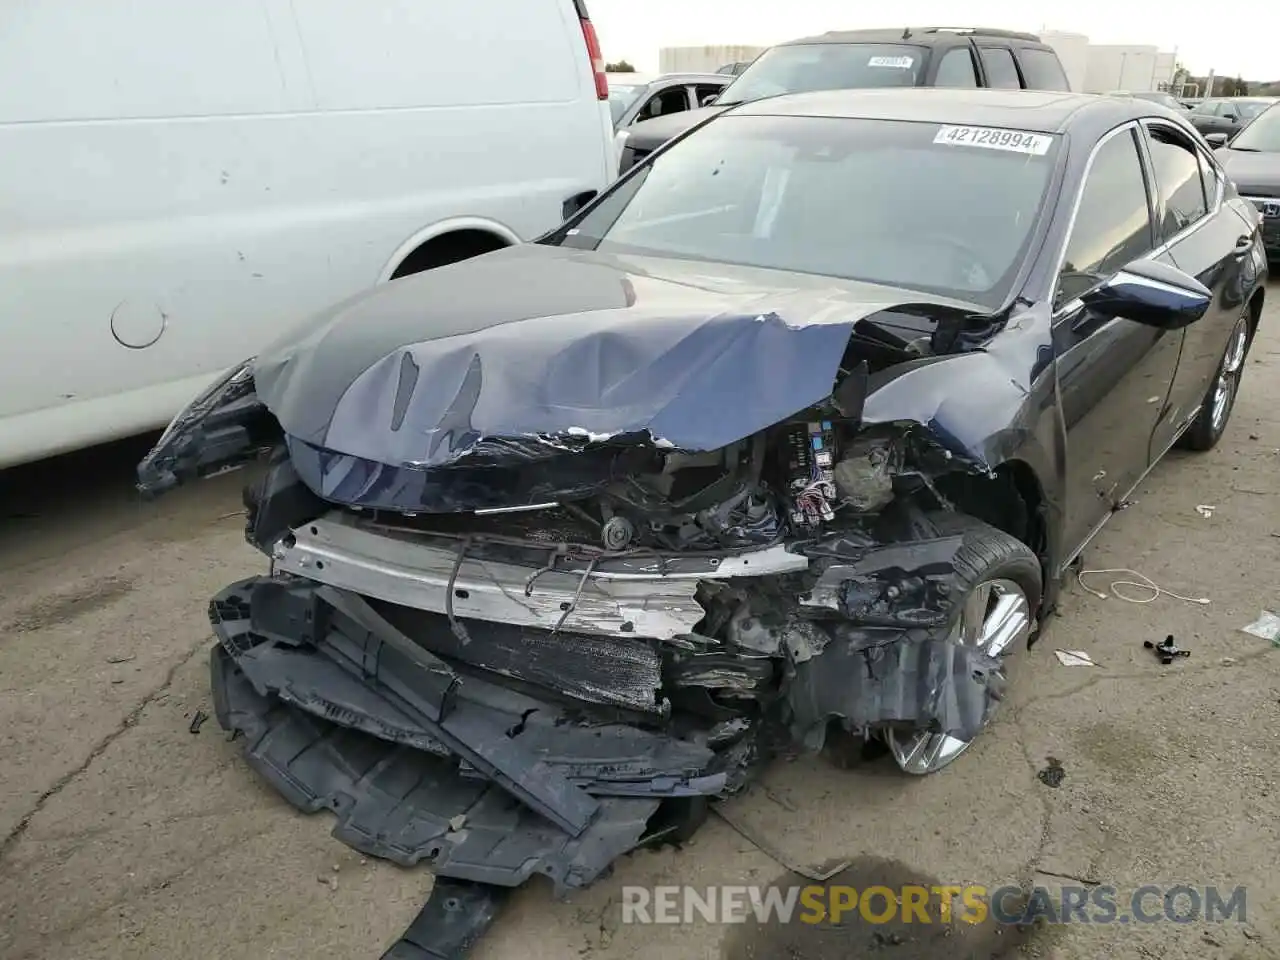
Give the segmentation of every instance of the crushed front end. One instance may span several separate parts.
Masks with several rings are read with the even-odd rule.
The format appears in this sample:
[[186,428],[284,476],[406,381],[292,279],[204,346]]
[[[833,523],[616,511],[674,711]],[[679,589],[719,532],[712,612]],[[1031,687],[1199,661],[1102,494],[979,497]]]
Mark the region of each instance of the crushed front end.
[[[213,385],[139,467],[140,487],[154,494],[188,477],[265,458],[265,471],[246,488],[246,538],[270,558],[270,572],[227,586],[208,605],[215,633],[210,672],[218,721],[243,738],[248,761],[300,810],[333,810],[337,837],[361,852],[407,865],[425,863],[449,882],[511,888],[541,874],[562,893],[590,884],[625,852],[647,843],[688,837],[711,804],[743,788],[782,749],[820,749],[833,726],[869,739],[898,729],[973,739],[1001,696],[999,660],[955,639],[957,604],[970,586],[964,539],[933,520],[949,506],[934,477],[986,469],[919,422],[865,422],[869,380],[881,369],[922,359],[918,337],[858,336],[851,322],[811,340],[798,364],[847,344],[816,371],[799,408],[795,390],[749,413],[759,425],[744,432],[702,403],[667,403],[608,432],[560,426],[543,432],[473,429],[479,403],[457,413],[471,375],[456,376],[417,463],[339,451],[284,421],[279,381],[265,398],[249,364]],[[384,360],[390,417],[405,417],[398,383],[426,375],[422,353]],[[730,334],[794,343],[804,332],[747,317]],[[684,434],[668,429],[683,411]],[[726,351],[710,343],[707,364]]]

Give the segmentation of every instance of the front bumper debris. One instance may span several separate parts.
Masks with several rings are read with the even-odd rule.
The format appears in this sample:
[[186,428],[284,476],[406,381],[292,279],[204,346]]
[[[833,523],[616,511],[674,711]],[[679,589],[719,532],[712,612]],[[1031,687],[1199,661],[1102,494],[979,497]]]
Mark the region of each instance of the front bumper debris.
[[339,817],[334,836],[362,852],[408,865],[429,861],[437,875],[504,886],[517,886],[535,873],[549,876],[561,891],[589,884],[616,858],[640,843],[662,797],[713,795],[724,790],[727,778],[709,748],[622,724],[578,724],[566,709],[469,675],[463,684],[445,663],[406,638],[358,598],[323,587],[263,577],[230,586],[209,605],[218,643],[210,663],[217,717],[223,728],[244,733],[249,761],[297,807],[309,813],[327,807]]

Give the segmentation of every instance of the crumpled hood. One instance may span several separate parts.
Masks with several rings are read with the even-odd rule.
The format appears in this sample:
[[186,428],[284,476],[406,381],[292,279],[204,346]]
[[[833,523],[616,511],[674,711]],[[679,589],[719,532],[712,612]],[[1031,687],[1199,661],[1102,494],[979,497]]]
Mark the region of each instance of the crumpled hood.
[[1231,180],[1236,183],[1239,191],[1247,196],[1252,190],[1265,189],[1269,191],[1267,195],[1280,195],[1280,153],[1268,153],[1232,150],[1228,147],[1215,152]]
[[688,450],[717,450],[821,401],[831,393],[852,327],[862,317],[922,297],[889,288],[772,271],[683,261],[613,256],[528,244],[385,285],[338,306],[325,318],[261,353],[254,368],[257,394],[292,439],[316,448],[387,465],[420,468],[454,463],[489,438],[516,438],[562,449],[611,436],[648,433],[657,444]]

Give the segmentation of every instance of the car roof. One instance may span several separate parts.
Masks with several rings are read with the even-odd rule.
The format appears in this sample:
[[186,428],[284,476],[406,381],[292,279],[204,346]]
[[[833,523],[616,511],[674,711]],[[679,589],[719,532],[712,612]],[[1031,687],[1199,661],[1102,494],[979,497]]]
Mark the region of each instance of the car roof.
[[1054,134],[1081,124],[1096,128],[1098,133],[1131,119],[1155,115],[1164,116],[1172,111],[1146,100],[1060,92],[915,87],[911,88],[857,89],[791,94],[755,101],[730,109],[730,115],[795,116],[895,120],[1013,128]]
[[682,80],[689,81],[727,82],[728,79],[725,74],[720,74],[712,72],[677,72],[675,73],[663,74],[655,79],[665,81],[673,80],[678,81]]
[[1021,44],[1044,44],[1040,37],[1034,34],[998,29],[975,28],[921,27],[905,27],[901,28],[846,30],[837,30],[784,42],[778,46],[827,43],[831,44],[850,43],[885,43],[931,45],[940,42],[964,43],[973,38],[1017,40]]

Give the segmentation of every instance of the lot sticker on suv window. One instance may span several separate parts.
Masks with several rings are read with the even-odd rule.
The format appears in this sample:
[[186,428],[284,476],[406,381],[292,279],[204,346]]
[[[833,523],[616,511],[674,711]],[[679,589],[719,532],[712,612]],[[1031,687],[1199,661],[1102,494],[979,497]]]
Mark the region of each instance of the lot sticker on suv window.
[[906,56],[899,56],[895,57],[887,56],[874,56],[869,59],[868,65],[872,67],[884,67],[904,69],[911,69],[914,64],[913,58]]
[[1053,136],[1031,132],[1006,129],[966,126],[942,126],[932,141],[937,144],[973,146],[1042,156],[1047,153],[1053,142]]

